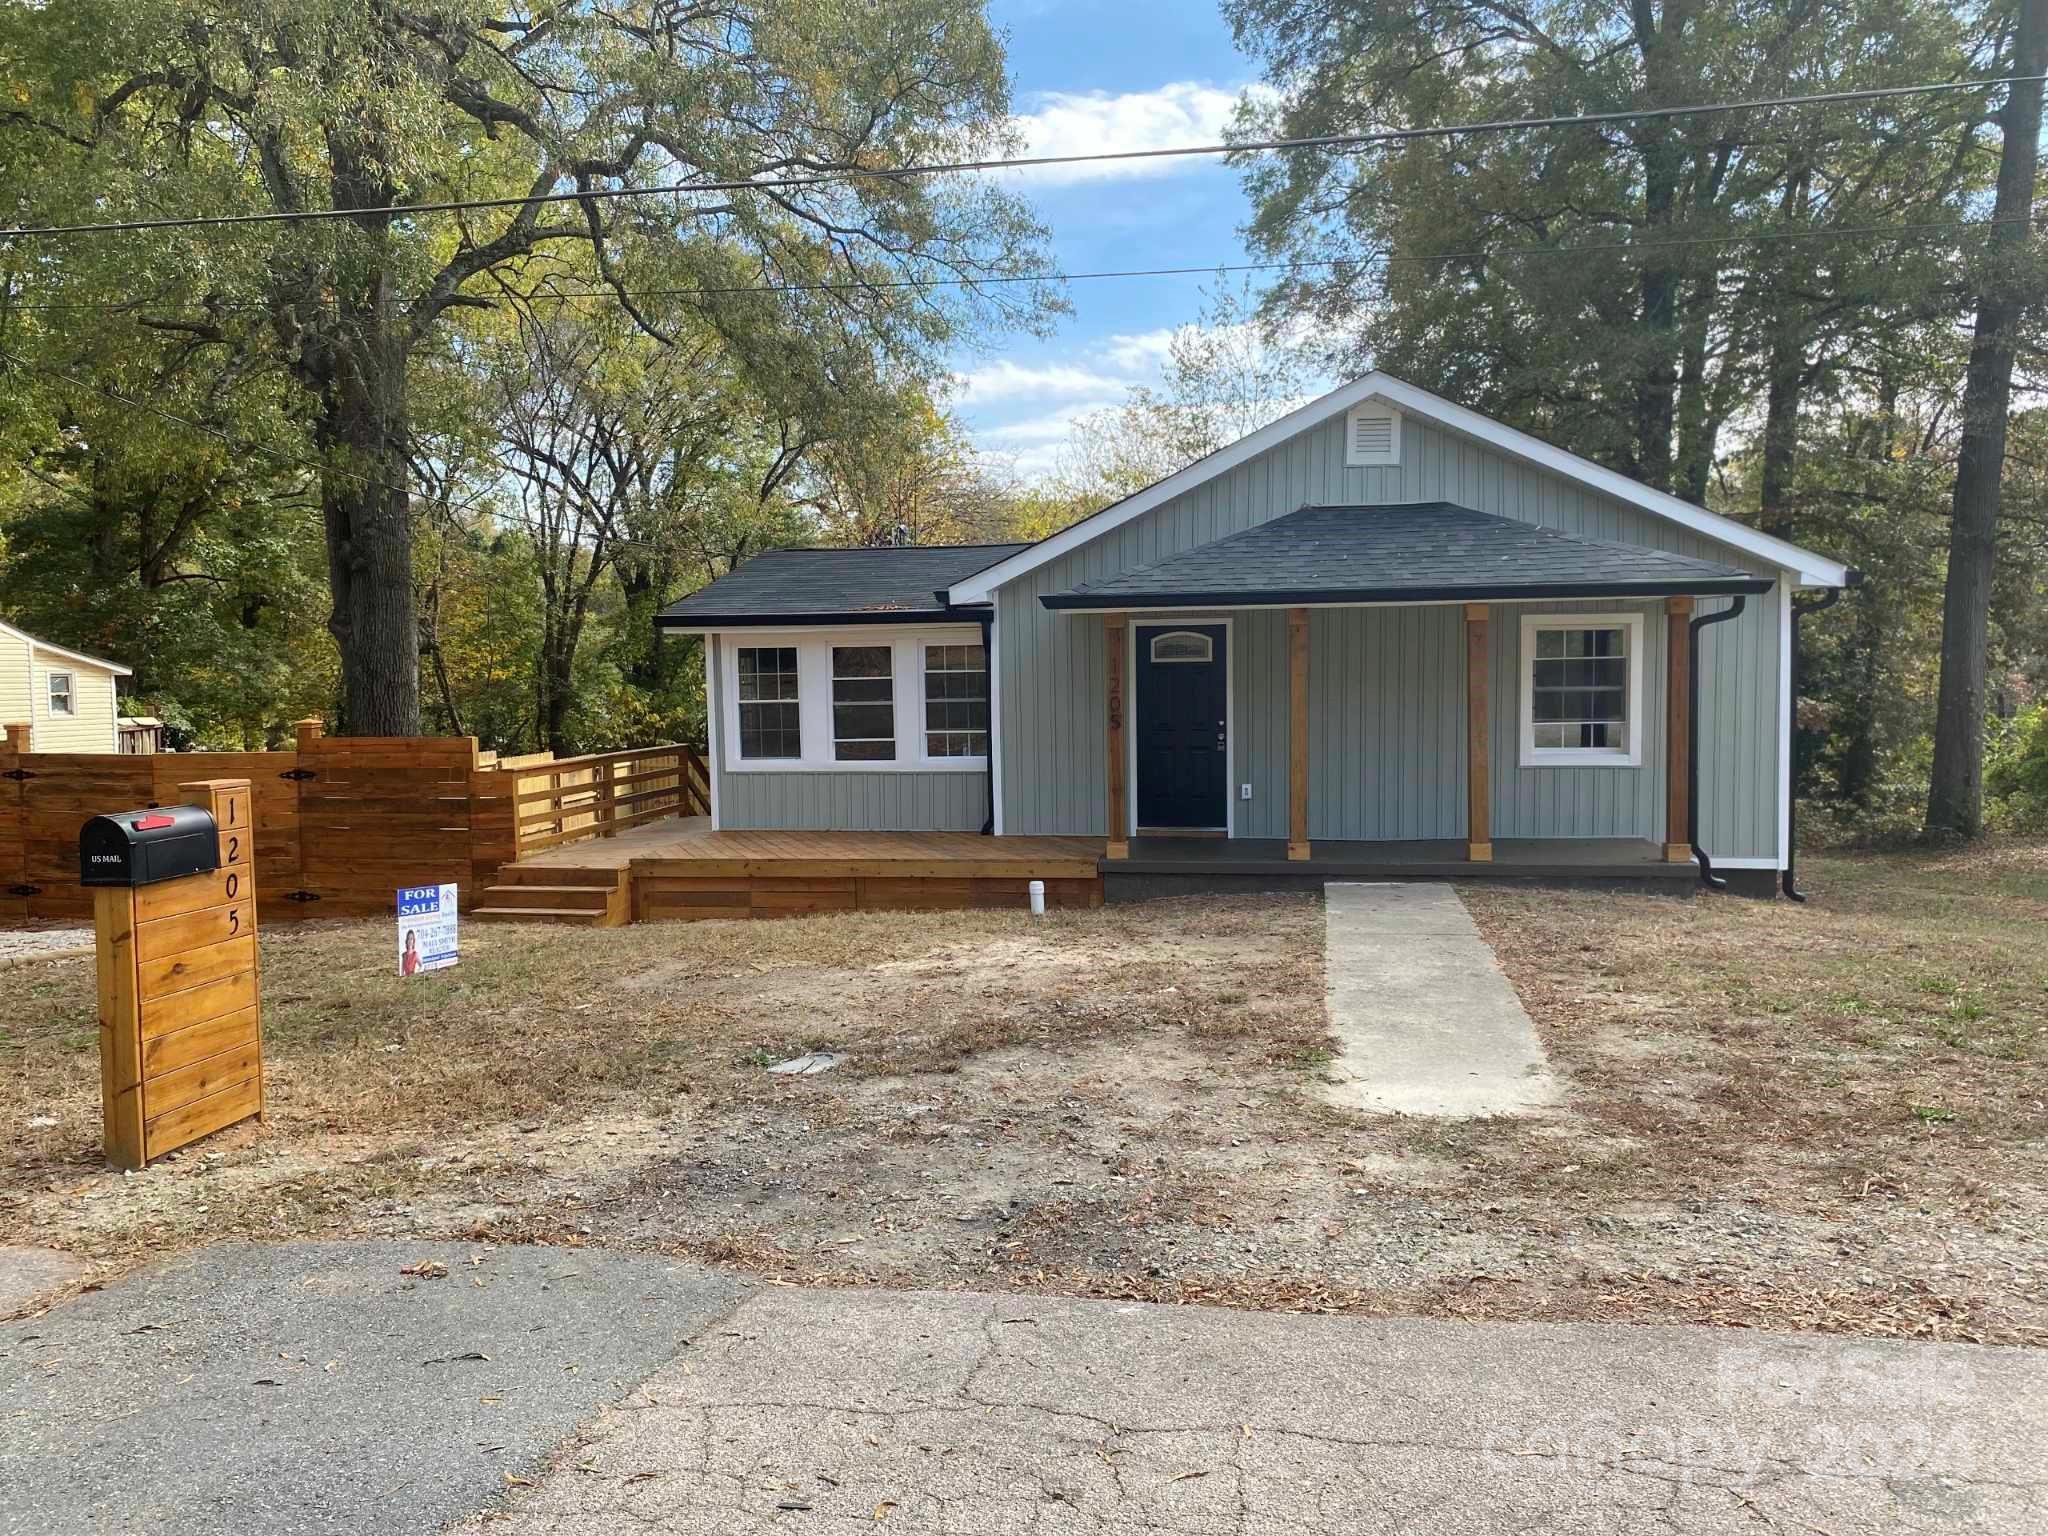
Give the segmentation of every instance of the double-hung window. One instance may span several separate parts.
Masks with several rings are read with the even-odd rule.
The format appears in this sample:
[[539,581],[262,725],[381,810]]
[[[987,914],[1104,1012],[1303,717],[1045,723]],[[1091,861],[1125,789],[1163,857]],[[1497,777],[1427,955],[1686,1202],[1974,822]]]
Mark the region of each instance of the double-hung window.
[[931,644],[924,647],[924,703],[925,755],[932,759],[986,756],[988,752],[989,698],[986,652],[981,644]]
[[47,701],[49,713],[53,716],[73,716],[76,712],[73,673],[52,671],[47,674]]
[[739,756],[744,759],[801,759],[802,742],[797,651],[795,647],[740,647],[737,653]]
[[893,646],[882,644],[832,647],[832,699],[834,759],[843,762],[893,761],[896,757]]
[[1522,621],[1521,759],[1523,766],[1584,764],[1634,767],[1642,762],[1641,654],[1643,630],[1641,615],[1526,615]]

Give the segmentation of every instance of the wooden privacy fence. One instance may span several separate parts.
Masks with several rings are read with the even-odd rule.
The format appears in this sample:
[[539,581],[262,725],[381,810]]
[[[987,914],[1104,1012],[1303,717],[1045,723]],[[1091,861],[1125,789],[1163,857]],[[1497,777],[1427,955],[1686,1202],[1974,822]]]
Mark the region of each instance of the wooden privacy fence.
[[614,832],[658,817],[708,813],[709,789],[702,757],[693,747],[673,746],[560,760],[528,757],[501,760],[479,752],[473,738],[327,737],[317,721],[301,722],[295,751],[142,755],[32,753],[27,726],[8,725],[0,745],[0,924],[91,918],[92,897],[78,882],[78,832],[88,817],[107,812],[177,801],[177,785],[200,779],[246,777],[252,782],[258,893],[265,920],[386,913],[401,885],[456,883],[465,907],[501,866],[537,849]]

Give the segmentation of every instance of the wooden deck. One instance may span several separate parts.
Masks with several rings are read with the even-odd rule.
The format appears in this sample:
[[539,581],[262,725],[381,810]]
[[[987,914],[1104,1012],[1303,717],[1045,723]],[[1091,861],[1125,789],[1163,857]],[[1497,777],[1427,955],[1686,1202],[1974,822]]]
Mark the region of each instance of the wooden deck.
[[1628,884],[1685,893],[1698,883],[1693,864],[1665,861],[1661,845],[1629,840],[1541,841],[1495,840],[1492,862],[1471,862],[1463,839],[1383,843],[1317,842],[1307,860],[1289,859],[1284,840],[1142,837],[1130,840],[1128,859],[1106,860],[1103,839],[926,832],[712,831],[707,817],[669,819],[535,853],[500,870],[481,913],[496,918],[612,924],[632,921],[767,917],[830,911],[1023,907],[1031,880],[1044,881],[1048,906],[1096,906],[1105,901],[1210,891],[1315,888],[1328,879],[1515,880]]
[[648,824],[617,835],[544,850],[500,871],[501,882],[557,891],[578,887],[615,887],[628,894],[618,906],[618,919],[635,921],[762,917],[839,910],[904,910],[1026,906],[1030,880],[1044,880],[1048,906],[1096,906],[1102,902],[1101,840],[1063,837],[987,837],[970,833],[712,831],[707,818],[693,816]]

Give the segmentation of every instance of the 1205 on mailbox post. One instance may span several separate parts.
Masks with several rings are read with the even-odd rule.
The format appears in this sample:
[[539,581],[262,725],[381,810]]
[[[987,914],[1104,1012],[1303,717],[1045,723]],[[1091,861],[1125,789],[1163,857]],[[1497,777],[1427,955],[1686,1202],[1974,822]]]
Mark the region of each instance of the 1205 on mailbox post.
[[91,819],[80,832],[80,881],[94,890],[105,1149],[110,1161],[130,1169],[264,1110],[251,785],[245,779],[202,781],[178,787],[198,803],[127,811]]

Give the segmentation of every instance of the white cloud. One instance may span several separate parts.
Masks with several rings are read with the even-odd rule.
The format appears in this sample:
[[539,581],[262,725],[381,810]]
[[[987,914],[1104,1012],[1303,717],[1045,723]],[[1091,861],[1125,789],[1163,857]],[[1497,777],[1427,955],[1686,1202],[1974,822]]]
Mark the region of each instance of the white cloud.
[[962,405],[985,405],[1007,401],[1097,395],[1120,388],[1125,381],[1082,364],[1058,363],[1034,366],[1003,359],[954,376],[956,397]]
[[1157,373],[1169,356],[1172,342],[1179,328],[1167,327],[1144,332],[1111,335],[1098,344],[1103,356],[1116,367],[1126,373],[1152,375]]
[[1116,398],[1097,398],[1059,408],[1050,412],[986,428],[974,433],[980,443],[1001,446],[1005,451],[1031,445],[1060,445],[1066,441],[1076,421],[1085,416],[1120,404]]
[[[1022,157],[1079,155],[1128,150],[1161,150],[1221,142],[1241,92],[1186,80],[1139,92],[1043,93],[1033,98],[1035,109],[1010,119],[1023,141]],[[1056,184],[1162,175],[1218,162],[1218,158],[1189,156],[1027,168],[1008,174],[1034,182]]]
[[967,407],[987,407],[1013,402],[1116,396],[1133,385],[1156,382],[1167,358],[1176,329],[1162,328],[1146,332],[1112,334],[1084,345],[1070,359],[1021,364],[1006,357],[952,376],[956,402]]

